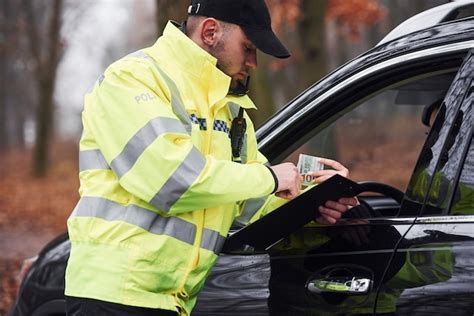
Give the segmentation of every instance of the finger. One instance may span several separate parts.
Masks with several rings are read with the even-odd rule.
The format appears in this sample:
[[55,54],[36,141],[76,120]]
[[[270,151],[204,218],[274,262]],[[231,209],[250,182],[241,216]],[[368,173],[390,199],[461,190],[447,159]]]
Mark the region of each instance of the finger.
[[298,192],[298,195],[301,188],[303,181],[303,177],[301,176],[300,175],[297,179],[296,187]]
[[287,190],[283,191],[280,191],[274,194],[278,197],[285,199],[290,199],[291,196],[289,191]]
[[295,186],[293,186],[290,190],[291,199],[292,199],[299,195],[300,187],[299,183],[297,182]]
[[348,174],[348,169],[340,163],[337,161],[331,159],[325,158],[320,158],[319,162],[332,168],[336,170],[347,174],[346,177]]
[[358,199],[354,197],[349,197],[347,198],[340,198],[338,201],[339,203],[351,206],[355,206],[359,205]]
[[342,204],[338,202],[332,201],[326,201],[326,203],[324,205],[326,208],[335,210],[342,213],[342,212],[346,212],[349,208],[351,206],[345,205],[347,204]]
[[338,173],[336,170],[330,169],[326,169],[324,170],[320,170],[309,172],[307,173],[310,175],[315,178],[325,176],[331,176]]
[[327,225],[331,225],[336,223],[336,220],[329,216],[325,215],[320,215],[316,220],[318,223]]
[[334,175],[335,174],[331,174],[331,175],[316,177],[314,178],[313,183],[317,183],[315,184],[321,183],[325,181]]
[[336,221],[341,218],[342,214],[340,211],[330,208],[324,206],[320,206],[318,209],[321,215],[330,217]]
[[277,196],[284,199],[290,200],[294,198],[298,195],[299,191],[299,189],[297,190],[291,189],[293,190],[288,190],[280,191],[274,194]]

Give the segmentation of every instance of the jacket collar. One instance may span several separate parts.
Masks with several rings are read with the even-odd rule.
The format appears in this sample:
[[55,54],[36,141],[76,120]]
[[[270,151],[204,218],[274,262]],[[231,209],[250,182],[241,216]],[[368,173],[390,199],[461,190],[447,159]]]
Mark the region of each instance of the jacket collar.
[[162,60],[166,61],[166,65],[169,65],[168,73],[174,80],[179,78],[174,76],[177,68],[182,72],[189,74],[196,81],[196,85],[207,97],[208,104],[212,106],[226,97],[230,86],[231,78],[217,68],[217,59],[200,47],[183,33],[172,21],[169,21],[164,30],[163,34],[152,47],[148,51],[155,60]]

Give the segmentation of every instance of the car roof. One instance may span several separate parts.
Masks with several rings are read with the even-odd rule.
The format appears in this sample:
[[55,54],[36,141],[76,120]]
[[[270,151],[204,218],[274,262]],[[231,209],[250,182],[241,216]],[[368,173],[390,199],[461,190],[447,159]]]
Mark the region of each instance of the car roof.
[[432,27],[442,23],[456,20],[464,16],[473,15],[469,11],[474,9],[474,0],[458,0],[453,2],[438,6],[422,12],[410,18],[403,22],[386,35],[376,46],[378,46],[411,33]]

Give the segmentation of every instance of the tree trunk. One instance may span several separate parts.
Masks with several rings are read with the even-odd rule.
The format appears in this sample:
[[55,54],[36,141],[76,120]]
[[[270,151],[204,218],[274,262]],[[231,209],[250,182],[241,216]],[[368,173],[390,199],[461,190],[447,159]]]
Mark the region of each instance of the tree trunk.
[[268,74],[265,70],[266,66],[264,65],[259,65],[259,67],[252,71],[252,75],[250,83],[250,96],[258,108],[258,111],[247,111],[251,119],[256,128],[263,124],[275,111],[274,101],[273,99],[270,82],[269,81]]
[[[49,147],[53,133],[54,111],[54,102],[53,98],[57,68],[62,52],[60,33],[62,23],[61,19],[62,15],[63,0],[54,0],[52,3],[52,8],[47,35],[48,37],[48,45],[45,50],[40,47],[40,42],[46,42],[40,36],[32,1],[24,0],[23,3],[28,21],[27,25],[29,42],[34,59],[36,63],[35,75],[38,91],[38,96],[39,102],[36,115],[36,140],[33,157],[33,173],[37,176],[44,176],[48,168],[48,161]],[[42,54],[43,50],[46,53]]]
[[[328,71],[328,59],[326,51],[325,28],[325,14],[327,1],[304,0],[302,10],[305,14],[303,21],[301,22],[299,34],[304,57],[299,66],[299,91],[305,89],[315,82],[322,78]],[[319,135],[317,139],[313,139],[309,141],[309,145],[317,152],[326,157],[338,160],[338,152],[335,139],[334,131],[328,128],[323,135]]]
[[303,19],[300,24],[299,34],[301,45],[303,59],[299,63],[298,92],[306,88],[311,84],[323,77],[327,72],[327,59],[325,45],[325,25],[324,20],[326,5],[326,1],[303,0],[302,5],[302,11],[304,15]]
[[[7,135],[7,126],[6,128],[7,120],[6,114],[7,99],[6,88],[7,70],[9,58],[7,51],[7,41],[5,37],[4,41],[0,42],[0,151],[5,150],[8,144]],[[1,29],[0,31],[6,37],[11,34],[10,25],[8,17],[10,12],[9,7],[9,0],[3,0],[1,5],[0,12]]]

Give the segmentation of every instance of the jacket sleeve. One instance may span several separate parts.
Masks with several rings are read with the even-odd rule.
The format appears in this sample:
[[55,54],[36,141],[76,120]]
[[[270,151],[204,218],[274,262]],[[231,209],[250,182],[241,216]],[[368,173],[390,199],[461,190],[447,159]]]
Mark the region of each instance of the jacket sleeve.
[[[151,71],[146,63],[135,61],[134,72],[126,71],[132,67],[113,64],[106,72],[104,78],[86,98],[83,116],[84,127],[93,136],[105,159],[118,178],[120,184],[125,190],[156,207],[160,211],[171,214],[186,212],[268,195],[274,189],[274,181],[270,171],[260,163],[241,164],[228,161],[217,160],[211,156],[202,154],[193,144],[191,136],[172,108],[169,89],[156,73]],[[122,61],[128,63],[132,61]]]

